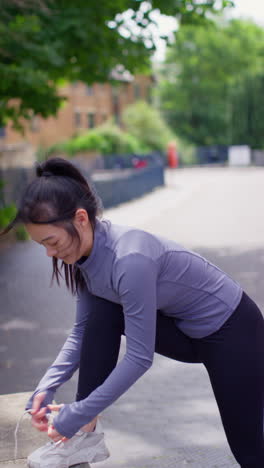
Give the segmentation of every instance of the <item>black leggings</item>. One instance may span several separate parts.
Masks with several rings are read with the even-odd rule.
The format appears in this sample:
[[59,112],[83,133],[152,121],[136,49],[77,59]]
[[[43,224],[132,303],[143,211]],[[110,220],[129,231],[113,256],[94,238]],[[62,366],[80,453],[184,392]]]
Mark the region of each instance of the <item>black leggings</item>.
[[[218,331],[202,339],[193,339],[182,333],[175,325],[173,319],[165,316],[158,310],[156,337],[156,344],[155,351],[160,354],[176,360],[191,363],[203,363],[207,369],[218,406],[226,435],[231,449],[237,461],[242,468],[264,468],[263,414],[264,404],[264,320],[256,304],[243,292],[242,300],[233,314]],[[89,317],[83,339],[80,364],[77,401],[85,398],[106,379],[116,365],[120,347],[121,336],[124,332],[124,320],[121,306],[96,297],[93,310]]]

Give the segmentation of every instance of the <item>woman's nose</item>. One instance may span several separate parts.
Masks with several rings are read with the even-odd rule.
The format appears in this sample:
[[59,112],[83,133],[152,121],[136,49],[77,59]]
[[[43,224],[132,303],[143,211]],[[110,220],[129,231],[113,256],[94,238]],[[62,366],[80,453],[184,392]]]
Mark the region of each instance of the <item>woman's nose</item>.
[[52,257],[57,255],[57,250],[53,248],[49,247],[51,248],[46,248],[46,252],[47,256]]

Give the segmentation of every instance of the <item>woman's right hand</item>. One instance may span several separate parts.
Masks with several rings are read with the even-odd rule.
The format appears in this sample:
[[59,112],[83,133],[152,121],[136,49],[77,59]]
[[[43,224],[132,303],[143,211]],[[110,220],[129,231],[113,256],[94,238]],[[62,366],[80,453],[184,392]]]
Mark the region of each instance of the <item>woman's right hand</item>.
[[32,417],[31,423],[36,429],[43,432],[47,432],[48,430],[48,418],[46,417],[47,407],[45,407],[41,408],[41,404],[44,400],[46,396],[46,392],[40,392],[35,396],[33,400],[31,413]]

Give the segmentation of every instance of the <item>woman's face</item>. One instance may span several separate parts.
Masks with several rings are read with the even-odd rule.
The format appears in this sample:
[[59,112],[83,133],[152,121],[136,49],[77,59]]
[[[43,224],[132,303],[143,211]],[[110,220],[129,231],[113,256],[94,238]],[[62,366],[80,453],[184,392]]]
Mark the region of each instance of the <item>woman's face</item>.
[[26,229],[33,240],[45,247],[47,256],[63,260],[67,264],[73,264],[83,256],[89,254],[92,248],[93,238],[92,229],[88,219],[88,224],[83,220],[74,220],[74,224],[79,233],[81,241],[80,243],[78,238],[72,236],[62,227],[51,224],[26,224]]

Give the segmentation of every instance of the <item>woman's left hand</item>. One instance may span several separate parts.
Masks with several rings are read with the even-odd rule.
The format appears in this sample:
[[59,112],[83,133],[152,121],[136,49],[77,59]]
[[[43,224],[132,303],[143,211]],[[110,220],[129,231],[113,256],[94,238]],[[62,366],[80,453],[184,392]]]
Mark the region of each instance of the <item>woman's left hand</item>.
[[[48,430],[47,435],[55,442],[60,442],[58,441],[64,442],[68,440],[70,440],[69,439],[62,435],[57,431],[53,425],[48,426]],[[48,407],[51,411],[60,411],[60,409],[64,406],[63,404],[57,405],[49,404]]]
[[50,437],[53,441],[54,442],[60,442],[58,441],[64,442],[68,440],[70,440],[69,439],[65,437],[58,432],[57,431],[53,425],[50,425],[48,429],[48,437]]

